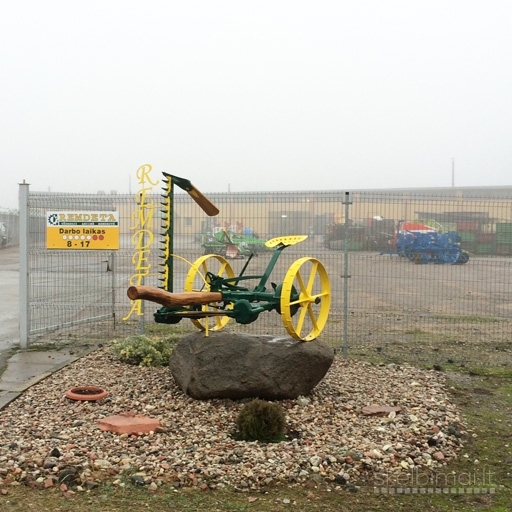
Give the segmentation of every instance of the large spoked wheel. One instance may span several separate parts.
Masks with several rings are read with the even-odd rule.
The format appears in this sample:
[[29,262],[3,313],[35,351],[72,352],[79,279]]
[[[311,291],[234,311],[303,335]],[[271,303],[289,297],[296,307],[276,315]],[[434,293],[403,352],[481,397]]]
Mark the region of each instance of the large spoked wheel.
[[329,278],[325,268],[321,262],[314,258],[305,257],[294,262],[285,276],[281,291],[280,302],[280,310],[282,319],[287,332],[295,339],[305,341],[311,341],[317,338],[325,327],[330,309],[331,297]]
[[[211,291],[211,284],[208,275],[209,272],[222,278],[230,278],[235,277],[234,271],[228,261],[220,255],[213,254],[209,254],[201,257],[194,262],[187,275],[185,280],[184,291],[189,292],[193,291],[198,292],[207,292]],[[226,326],[230,319],[229,317],[221,314],[220,303],[213,302],[201,306],[201,311],[205,313],[205,318],[191,319],[192,323],[198,328],[205,331],[211,330],[216,332]],[[227,307],[232,308],[232,304]]]

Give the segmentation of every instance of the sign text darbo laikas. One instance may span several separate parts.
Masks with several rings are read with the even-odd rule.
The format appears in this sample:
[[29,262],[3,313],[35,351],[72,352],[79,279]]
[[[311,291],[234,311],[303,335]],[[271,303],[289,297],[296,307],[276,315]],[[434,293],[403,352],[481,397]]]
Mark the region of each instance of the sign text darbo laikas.
[[119,213],[110,211],[104,212],[47,212],[46,216],[47,222],[47,249],[75,249],[82,250],[87,249],[92,250],[119,249]]

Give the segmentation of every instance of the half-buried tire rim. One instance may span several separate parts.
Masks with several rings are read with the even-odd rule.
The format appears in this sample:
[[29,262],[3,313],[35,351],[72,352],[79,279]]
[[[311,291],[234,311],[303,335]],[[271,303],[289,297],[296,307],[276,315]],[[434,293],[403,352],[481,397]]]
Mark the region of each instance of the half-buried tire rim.
[[66,392],[65,396],[70,399],[74,400],[87,401],[94,401],[102,399],[108,396],[108,392],[104,389],[100,387],[94,386],[79,386],[70,389]]

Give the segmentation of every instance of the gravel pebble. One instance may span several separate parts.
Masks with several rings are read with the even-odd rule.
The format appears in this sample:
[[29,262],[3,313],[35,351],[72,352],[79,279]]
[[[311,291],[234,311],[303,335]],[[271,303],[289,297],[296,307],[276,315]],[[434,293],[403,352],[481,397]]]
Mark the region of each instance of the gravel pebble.
[[[153,490],[166,482],[178,487],[258,489],[280,484],[297,485],[325,483],[333,487],[369,482],[380,473],[393,474],[417,468],[435,470],[448,464],[462,448],[461,435],[465,433],[456,407],[449,399],[442,374],[405,365],[375,365],[336,357],[327,375],[306,399],[279,401],[286,413],[287,437],[284,442],[267,444],[234,440],[237,414],[245,401],[219,400],[198,401],[184,395],[176,385],[168,367],[144,368],[126,365],[104,348],[86,356],[33,386],[0,412],[0,484],[24,482],[40,489],[59,484],[63,476],[82,489],[90,489],[100,483],[123,484],[123,476],[139,485],[148,485]],[[157,432],[141,435],[121,435],[99,430],[98,419],[129,411],[161,420],[162,426]],[[98,385],[110,392],[108,397],[96,402],[74,401],[65,397],[66,390],[81,385]],[[384,416],[364,416],[361,408],[371,405],[400,407],[401,413]]]

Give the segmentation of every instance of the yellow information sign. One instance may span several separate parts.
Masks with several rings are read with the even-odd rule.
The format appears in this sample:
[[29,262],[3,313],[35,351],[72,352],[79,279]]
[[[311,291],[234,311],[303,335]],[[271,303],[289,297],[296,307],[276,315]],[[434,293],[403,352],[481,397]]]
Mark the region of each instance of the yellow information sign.
[[119,212],[113,211],[51,211],[46,213],[46,249],[92,250],[114,250],[119,249]]

